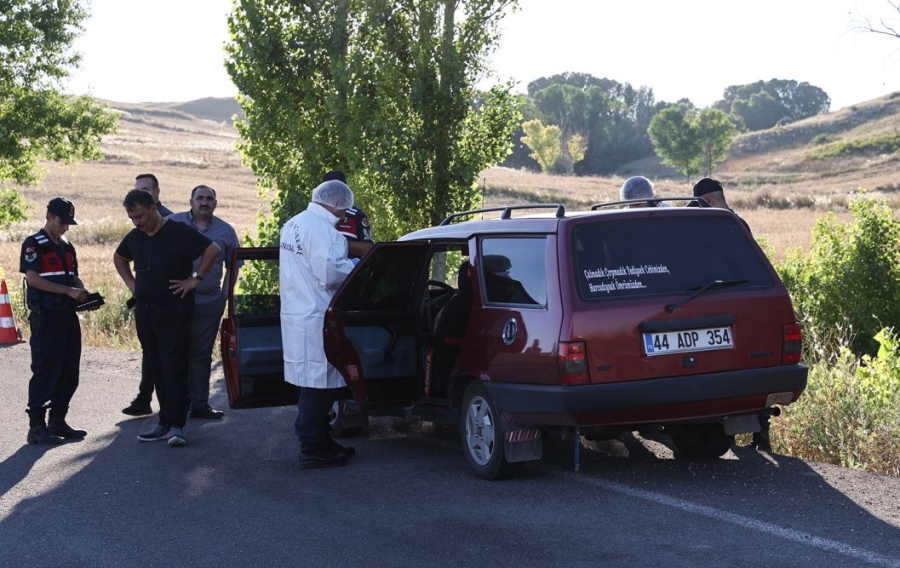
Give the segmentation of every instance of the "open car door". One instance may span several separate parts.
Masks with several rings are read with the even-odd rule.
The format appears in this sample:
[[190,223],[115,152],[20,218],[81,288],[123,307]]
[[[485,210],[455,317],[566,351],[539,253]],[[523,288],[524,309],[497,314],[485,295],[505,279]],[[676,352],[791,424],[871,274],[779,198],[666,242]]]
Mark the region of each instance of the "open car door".
[[420,342],[421,325],[417,292],[427,267],[430,243],[378,243],[366,256],[333,298],[325,317],[325,350],[328,361],[341,372],[361,409],[370,414],[408,406],[415,398],[423,366]]
[[279,274],[278,267],[279,249],[274,247],[262,248],[235,248],[230,259],[226,309],[220,332],[221,352],[230,408],[252,408],[272,406],[293,405],[297,403],[298,388],[284,381],[284,372],[280,317]]

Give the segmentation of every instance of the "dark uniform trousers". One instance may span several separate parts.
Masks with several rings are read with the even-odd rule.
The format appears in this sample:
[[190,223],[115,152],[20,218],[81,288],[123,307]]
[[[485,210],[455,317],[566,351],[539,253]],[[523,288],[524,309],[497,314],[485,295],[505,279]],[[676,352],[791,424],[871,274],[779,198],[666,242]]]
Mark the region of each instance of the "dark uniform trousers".
[[29,384],[29,394],[28,409],[36,411],[43,408],[49,400],[50,407],[58,409],[64,414],[78,386],[81,351],[81,332],[79,319],[75,311],[53,310],[31,311],[29,319],[31,334],[30,342],[32,363],[31,368],[33,375]]
[[301,444],[318,444],[325,441],[329,437],[330,425],[329,412],[340,394],[341,388],[324,388],[300,387],[298,397],[298,415],[294,426],[295,432]]
[[188,408],[188,363],[191,323],[194,308],[193,297],[182,301],[154,303],[139,300],[135,307],[136,330],[143,350],[142,365],[144,374],[155,386],[160,407],[159,416],[159,423],[165,427],[177,426],[184,427],[186,421]]

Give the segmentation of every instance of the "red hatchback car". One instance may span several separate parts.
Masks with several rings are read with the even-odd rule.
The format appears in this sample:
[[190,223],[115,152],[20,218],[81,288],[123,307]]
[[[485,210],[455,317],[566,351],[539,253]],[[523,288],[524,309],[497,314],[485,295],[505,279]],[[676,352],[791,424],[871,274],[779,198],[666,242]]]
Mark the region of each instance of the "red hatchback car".
[[[627,431],[658,429],[670,435],[679,453],[687,457],[719,457],[728,451],[736,434],[759,431],[760,419],[797,400],[806,386],[807,368],[800,363],[801,336],[787,291],[742,220],[728,211],[708,208],[654,207],[567,212],[555,204],[550,214],[518,215],[527,206],[500,208],[500,218],[456,222],[474,212],[453,215],[439,226],[408,234],[397,242],[376,244],[337,293],[327,313],[324,332],[327,358],[343,375],[358,407],[367,415],[391,415],[420,420],[458,423],[466,460],[477,475],[491,480],[508,476],[520,462],[541,458],[544,433],[574,433],[593,438],[610,438]],[[252,329],[232,314],[230,293],[228,324],[223,326],[224,343]],[[248,353],[232,342],[232,351],[247,360],[275,343],[256,340]],[[229,379],[229,395],[234,403],[231,384],[247,375],[234,368]],[[243,362],[226,358],[226,367],[244,367]]]

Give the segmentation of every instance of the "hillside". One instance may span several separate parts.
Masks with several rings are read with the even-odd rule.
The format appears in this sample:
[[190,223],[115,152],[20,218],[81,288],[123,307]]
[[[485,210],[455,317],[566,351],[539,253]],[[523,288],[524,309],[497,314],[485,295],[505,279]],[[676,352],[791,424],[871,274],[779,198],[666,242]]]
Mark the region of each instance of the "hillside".
[[[176,210],[187,208],[190,189],[203,182],[219,191],[219,214],[235,224],[241,234],[254,233],[258,213],[267,211],[268,203],[257,194],[254,174],[242,164],[235,147],[239,137],[230,119],[241,111],[234,99],[206,98],[184,103],[107,103],[122,112],[120,132],[106,137],[102,146],[106,160],[67,168],[49,164],[48,174],[39,186],[23,190],[37,212],[29,227],[41,218],[43,204],[55,194],[67,195],[77,203],[80,217],[88,219],[115,219],[127,222],[120,210],[120,197],[130,188],[137,173],[153,172],[160,178],[162,202]],[[739,137],[715,176],[724,182],[732,206],[750,221],[756,234],[767,236],[780,252],[787,247],[805,246],[816,217],[826,210],[846,216],[846,196],[862,188],[880,192],[897,202],[899,159],[897,151],[884,151],[884,145],[845,156],[817,159],[815,154],[842,144],[885,138],[890,141],[900,123],[900,93],[788,125]],[[691,189],[687,181],[655,159],[628,164],[610,177],[561,177],[497,168],[484,171],[479,180],[488,204],[536,201],[561,201],[574,208],[615,198],[624,178],[638,173],[653,178],[661,195],[687,195]]]

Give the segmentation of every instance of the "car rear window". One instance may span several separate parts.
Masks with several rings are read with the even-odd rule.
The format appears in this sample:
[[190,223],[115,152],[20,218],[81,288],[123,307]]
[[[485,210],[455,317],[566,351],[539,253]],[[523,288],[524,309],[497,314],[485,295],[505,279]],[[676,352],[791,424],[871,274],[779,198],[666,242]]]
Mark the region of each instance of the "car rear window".
[[574,226],[571,243],[573,247],[575,279],[580,297],[589,301],[681,293],[701,288],[715,281],[730,282],[729,290],[744,288],[765,288],[773,285],[767,265],[741,228],[737,217],[710,216],[683,216],[683,217],[601,220]]

